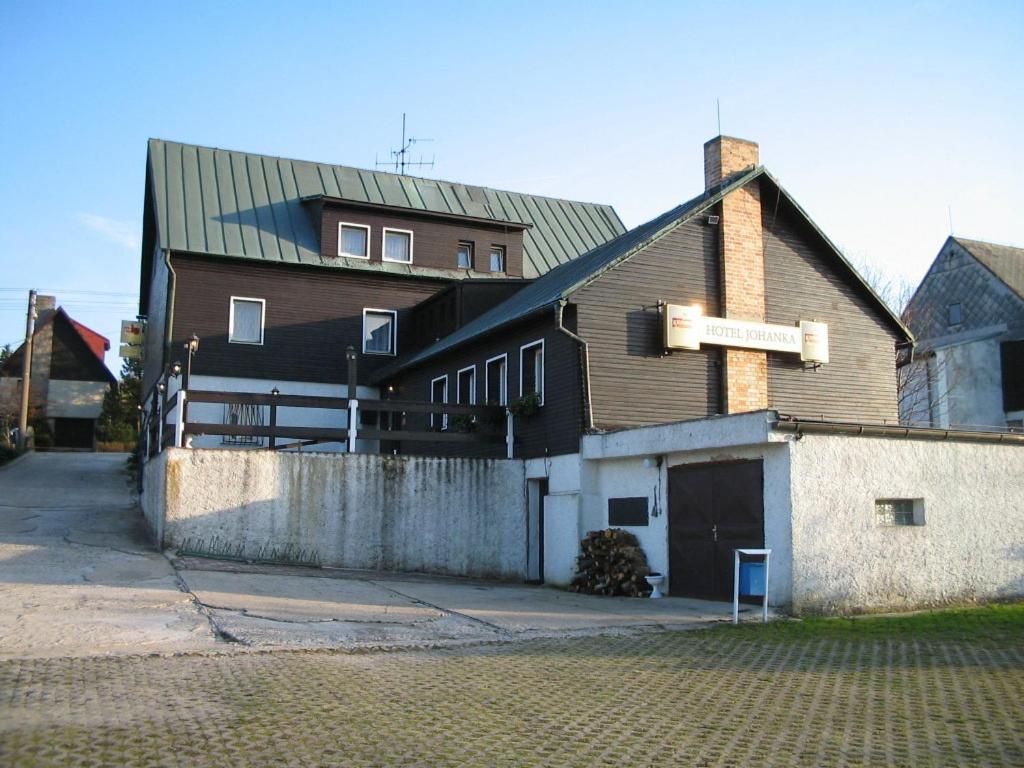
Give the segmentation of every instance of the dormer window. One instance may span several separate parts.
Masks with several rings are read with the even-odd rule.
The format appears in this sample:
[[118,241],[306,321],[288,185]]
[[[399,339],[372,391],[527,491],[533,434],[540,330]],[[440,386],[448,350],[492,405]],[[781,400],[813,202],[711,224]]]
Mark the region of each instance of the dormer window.
[[489,264],[491,272],[505,272],[505,247],[498,245],[492,245],[490,252]]
[[406,230],[383,228],[383,260],[388,262],[413,263],[413,231]]
[[370,236],[370,226],[341,222],[339,226],[339,256],[369,259],[368,247]]

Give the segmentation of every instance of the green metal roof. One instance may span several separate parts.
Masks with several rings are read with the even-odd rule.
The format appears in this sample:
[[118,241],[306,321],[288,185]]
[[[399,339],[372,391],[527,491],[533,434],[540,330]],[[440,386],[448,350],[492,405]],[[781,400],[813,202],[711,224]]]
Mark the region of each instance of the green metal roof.
[[797,203],[762,166],[734,176],[717,188],[708,191],[625,233],[579,258],[555,268],[492,309],[426,348],[379,370],[375,376],[376,381],[383,381],[401,371],[426,361],[473,339],[530,316],[556,304],[651,243],[707,209],[733,191],[760,177],[772,183],[822,239],[849,277],[867,291],[896,330],[912,339],[910,331],[870,287]]
[[[149,143],[147,205],[153,208],[156,230],[143,245],[143,260],[151,256],[154,245],[170,250],[296,264],[384,270],[381,266],[321,258],[315,223],[303,199],[322,198],[382,205],[524,225],[524,277],[534,278],[612,239],[625,231],[621,220],[610,206],[544,197],[342,166],[272,157],[151,139]],[[403,273],[419,272],[418,268],[401,265]]]

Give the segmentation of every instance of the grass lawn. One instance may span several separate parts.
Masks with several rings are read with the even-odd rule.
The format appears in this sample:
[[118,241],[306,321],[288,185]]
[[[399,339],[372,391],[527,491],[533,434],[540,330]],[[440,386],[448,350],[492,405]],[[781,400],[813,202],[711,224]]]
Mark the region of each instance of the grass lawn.
[[901,614],[867,615],[851,617],[811,618],[791,621],[779,620],[766,625],[750,624],[719,626],[708,631],[763,642],[827,639],[855,641],[862,640],[910,640],[940,642],[1003,643],[1009,642],[1020,644],[1024,634],[1024,602],[1013,602]]

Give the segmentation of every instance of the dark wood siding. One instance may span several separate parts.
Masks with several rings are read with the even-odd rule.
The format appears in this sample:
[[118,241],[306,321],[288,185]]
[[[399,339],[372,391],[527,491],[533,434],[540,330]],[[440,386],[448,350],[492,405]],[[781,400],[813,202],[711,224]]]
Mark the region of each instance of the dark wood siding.
[[661,316],[656,305],[659,300],[683,304],[700,303],[708,314],[719,314],[719,281],[716,228],[707,225],[703,219],[684,224],[571,296],[578,309],[578,332],[589,344],[592,403],[596,428],[613,428],[706,417],[721,412],[721,355],[717,349],[663,354]]
[[458,326],[462,326],[496,306],[527,285],[530,281],[473,281],[459,283],[456,288],[459,292],[458,319]]
[[[538,414],[525,419],[516,419],[516,457],[528,458],[578,452],[582,425],[582,403],[580,382],[579,345],[555,328],[553,308],[550,313],[495,333],[481,340],[405,373],[393,382],[397,388],[394,398],[429,401],[432,378],[447,374],[449,378],[449,401],[455,402],[457,372],[464,367],[476,365],[477,403],[484,404],[485,360],[504,353],[508,355],[508,394],[510,401],[519,397],[520,347],[540,339],[545,341],[545,403]],[[406,442],[401,447],[401,453],[432,455],[470,455],[505,456],[505,445],[439,444]],[[426,426],[425,418],[420,418],[419,429]],[[414,423],[416,418],[410,415],[408,424]]]
[[457,248],[460,241],[474,242],[474,264],[477,271],[490,272],[489,254],[491,245],[503,245],[506,249],[506,275],[519,278],[523,273],[523,230],[438,220],[423,216],[386,214],[363,208],[349,208],[327,204],[322,210],[320,237],[322,255],[326,258],[346,260],[338,255],[339,221],[370,226],[369,254],[371,262],[381,262],[383,227],[409,230],[413,231],[413,266],[452,270],[454,278],[466,272],[457,268]]
[[896,331],[867,293],[839,268],[821,240],[782,199],[775,207],[775,194],[764,193],[763,224],[766,280],[766,323],[792,325],[802,319],[829,323],[830,363],[815,370],[804,365],[796,355],[769,353],[769,407],[791,415],[865,421],[897,420],[895,356]]
[[[201,338],[201,347],[193,362],[193,372],[198,374],[318,382],[346,382],[345,349],[350,344],[359,352],[360,383],[367,383],[371,372],[394,361],[392,356],[361,354],[362,312],[365,307],[398,310],[399,352],[407,351],[410,308],[448,285],[442,281],[329,269],[300,268],[175,254],[171,259],[177,275],[172,356],[176,360],[185,341],[194,333]],[[262,345],[231,344],[227,340],[231,295],[266,300],[264,341]]]
[[413,310],[410,335],[410,342],[418,346],[426,346],[449,334],[500,303],[529,283],[529,281],[515,280],[477,281],[459,281],[421,303]]
[[73,327],[59,313],[53,320],[53,334],[49,374],[49,379],[88,381],[109,381],[110,375],[105,366],[92,351]]

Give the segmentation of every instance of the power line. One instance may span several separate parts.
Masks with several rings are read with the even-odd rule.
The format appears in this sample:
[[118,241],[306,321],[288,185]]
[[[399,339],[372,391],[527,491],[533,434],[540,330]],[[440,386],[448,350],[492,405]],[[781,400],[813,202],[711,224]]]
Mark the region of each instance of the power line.
[[[138,297],[138,292],[120,292],[98,291],[83,289],[67,289],[48,288],[39,290],[47,293],[81,295],[119,297],[117,296],[132,297]],[[7,292],[26,293],[31,289],[25,288],[18,288],[0,287],[0,292]]]
[[[137,306],[137,302],[127,301],[120,302],[116,301],[78,301],[72,300],[65,302],[60,302],[61,306],[86,306],[129,307]],[[6,301],[0,298],[0,306],[12,306],[12,302]]]

